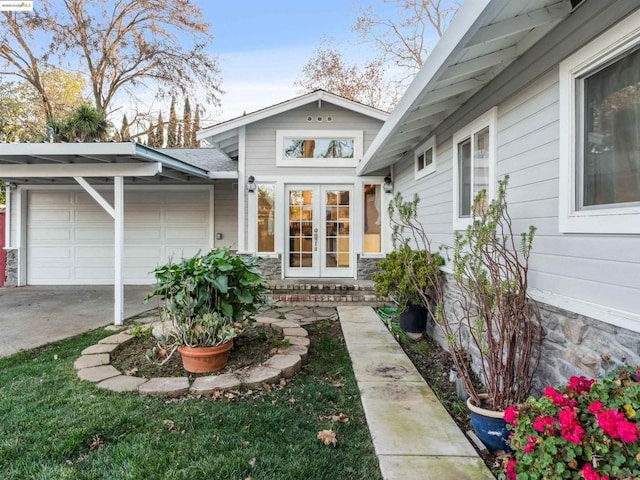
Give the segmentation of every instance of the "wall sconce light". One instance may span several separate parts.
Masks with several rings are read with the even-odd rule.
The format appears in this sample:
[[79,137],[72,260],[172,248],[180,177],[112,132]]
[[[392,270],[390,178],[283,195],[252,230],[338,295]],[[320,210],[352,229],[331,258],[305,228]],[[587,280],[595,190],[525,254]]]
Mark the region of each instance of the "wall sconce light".
[[255,177],[251,175],[251,176],[248,177],[246,187],[248,192],[255,192],[256,188]]
[[393,191],[393,185],[392,180],[390,176],[386,176],[384,179],[384,181],[383,188],[385,193],[392,193]]

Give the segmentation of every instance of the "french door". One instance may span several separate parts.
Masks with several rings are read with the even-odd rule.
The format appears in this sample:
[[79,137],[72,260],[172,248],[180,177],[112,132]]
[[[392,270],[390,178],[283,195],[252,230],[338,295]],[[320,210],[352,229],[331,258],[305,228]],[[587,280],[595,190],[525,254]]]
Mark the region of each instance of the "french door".
[[335,278],[340,277],[353,277],[352,228],[352,215],[353,187],[341,185],[287,185],[286,190],[286,244],[285,277],[306,277],[310,278],[323,277]]

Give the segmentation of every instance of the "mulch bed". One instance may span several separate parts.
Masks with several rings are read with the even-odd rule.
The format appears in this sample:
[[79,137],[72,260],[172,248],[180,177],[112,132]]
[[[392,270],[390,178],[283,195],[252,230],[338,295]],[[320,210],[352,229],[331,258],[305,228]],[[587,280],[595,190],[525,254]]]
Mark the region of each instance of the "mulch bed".
[[[146,358],[146,353],[158,345],[156,338],[149,334],[147,335],[139,335],[133,340],[121,346],[111,354],[111,365],[123,373],[147,378],[158,377],[184,376],[195,377],[210,374],[194,374],[184,371],[180,353],[176,351],[166,363],[152,362]],[[234,346],[230,353],[228,364],[224,369],[216,373],[221,374],[233,371],[265,361],[274,354],[276,349],[283,345],[283,338],[281,334],[269,329],[255,325],[243,331],[234,341]],[[167,355],[173,348],[167,347]]]

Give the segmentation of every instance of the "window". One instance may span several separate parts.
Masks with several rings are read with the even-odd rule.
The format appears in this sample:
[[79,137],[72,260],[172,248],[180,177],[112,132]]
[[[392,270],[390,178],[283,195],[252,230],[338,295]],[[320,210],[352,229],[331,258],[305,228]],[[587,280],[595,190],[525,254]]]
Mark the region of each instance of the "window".
[[381,214],[382,210],[381,206],[382,192],[382,186],[379,184],[366,184],[363,186],[364,192],[364,240],[363,253],[381,253],[381,225],[382,221]]
[[363,154],[363,131],[313,130],[289,130],[276,132],[276,147],[277,151],[276,166],[333,167],[354,167]]
[[259,184],[257,190],[257,252],[262,253],[271,253],[275,251],[275,186],[272,184]]
[[561,232],[592,233],[640,233],[640,12],[627,17],[624,21],[575,53],[560,64],[560,160],[559,227]]
[[454,197],[453,201],[454,207],[454,216],[453,223],[455,229],[463,229],[471,223],[473,199],[482,189],[487,190],[490,199],[493,195],[495,171],[495,130],[497,109],[494,108],[475,121],[456,133],[453,138],[454,146]]
[[435,151],[435,137],[432,137],[415,151],[415,162],[414,177],[417,179],[424,177],[435,171],[436,166]]

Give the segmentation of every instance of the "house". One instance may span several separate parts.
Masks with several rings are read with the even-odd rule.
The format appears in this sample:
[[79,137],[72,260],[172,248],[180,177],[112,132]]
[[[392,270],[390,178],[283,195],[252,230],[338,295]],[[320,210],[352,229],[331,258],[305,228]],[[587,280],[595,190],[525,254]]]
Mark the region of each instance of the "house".
[[316,91],[201,131],[198,136],[216,148],[188,149],[152,149],[135,143],[9,144],[0,145],[0,178],[7,182],[7,285],[64,285],[115,284],[116,296],[115,323],[122,322],[121,297],[123,284],[151,284],[154,280],[151,270],[171,259],[179,259],[220,246],[263,257],[263,267],[271,278],[307,277],[355,278],[369,273],[388,245],[382,195],[386,175],[355,176],[356,166],[389,114],[323,91]]
[[464,4],[355,170],[360,176],[391,167],[394,188],[406,198],[420,195],[419,220],[425,225],[434,245],[453,245],[454,231],[463,230],[471,221],[471,205],[475,193],[484,188],[493,196],[498,178],[510,175],[506,201],[517,233],[536,225],[529,275],[530,292],[541,310],[545,332],[539,377],[544,384],[562,383],[572,374],[600,376],[619,364],[640,365],[640,2],[617,0],[560,1],[556,0],[473,0]]

